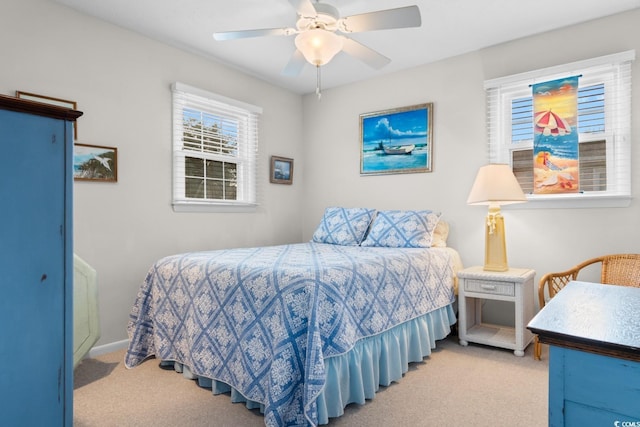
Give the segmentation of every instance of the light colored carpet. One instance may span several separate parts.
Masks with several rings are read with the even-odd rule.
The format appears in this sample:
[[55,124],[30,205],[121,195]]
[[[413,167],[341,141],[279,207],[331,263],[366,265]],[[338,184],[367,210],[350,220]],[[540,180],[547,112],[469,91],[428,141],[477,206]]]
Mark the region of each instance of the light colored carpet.
[[[525,357],[515,357],[511,351],[471,344],[467,347],[460,346],[455,335],[437,343],[437,349],[421,363],[414,363],[402,380],[387,387],[382,387],[373,400],[364,405],[348,405],[344,416],[331,420],[328,426],[488,426],[546,426],[548,402],[548,346],[543,346],[543,361],[534,361],[532,357],[533,345],[528,346]],[[152,359],[129,371],[123,365],[124,349],[92,359],[85,359],[75,371],[74,410],[74,427],[129,426],[169,427],[184,426],[264,426],[264,420],[257,410],[248,410],[243,404],[232,404],[228,395],[214,396],[209,390],[198,387],[196,382],[184,379],[181,374],[159,368],[158,360]]]

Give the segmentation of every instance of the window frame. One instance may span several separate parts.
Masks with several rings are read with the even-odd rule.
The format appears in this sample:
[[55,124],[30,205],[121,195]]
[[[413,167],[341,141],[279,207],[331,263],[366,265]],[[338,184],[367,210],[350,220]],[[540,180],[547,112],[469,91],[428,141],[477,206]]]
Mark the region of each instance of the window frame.
[[509,205],[509,208],[519,209],[540,208],[627,207],[631,202],[631,169],[630,160],[631,134],[631,63],[635,58],[635,49],[624,52],[485,81],[485,89],[487,96],[488,159],[490,163],[506,163],[512,166],[512,154],[513,150],[533,149],[533,140],[512,144],[511,129],[512,100],[532,96],[530,85],[539,82],[548,81],[572,75],[581,75],[580,82],[581,87],[605,83],[605,132],[594,134],[580,133],[579,139],[580,143],[592,141],[605,140],[606,150],[607,190],[564,194],[525,194],[529,203]]
[[[172,96],[172,155],[173,161],[172,190],[172,205],[175,212],[254,212],[257,206],[257,183],[258,137],[259,117],[262,113],[262,108],[187,85],[179,82],[171,84]],[[228,121],[241,123],[237,135],[237,154],[232,156],[203,149],[201,151],[184,149],[184,124],[185,110],[194,111]],[[186,157],[203,159],[205,168],[208,160],[237,164],[237,200],[197,198],[187,197],[185,193],[185,183],[188,177],[186,163]],[[205,171],[202,180],[208,180]]]

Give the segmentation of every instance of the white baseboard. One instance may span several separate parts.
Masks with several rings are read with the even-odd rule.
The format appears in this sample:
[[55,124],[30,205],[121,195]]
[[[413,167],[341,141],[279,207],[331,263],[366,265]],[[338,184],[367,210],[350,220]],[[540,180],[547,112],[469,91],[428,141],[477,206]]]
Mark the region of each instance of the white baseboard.
[[120,350],[128,347],[129,340],[125,339],[125,340],[115,342],[103,345],[93,347],[89,352],[88,357],[92,358],[98,356]]

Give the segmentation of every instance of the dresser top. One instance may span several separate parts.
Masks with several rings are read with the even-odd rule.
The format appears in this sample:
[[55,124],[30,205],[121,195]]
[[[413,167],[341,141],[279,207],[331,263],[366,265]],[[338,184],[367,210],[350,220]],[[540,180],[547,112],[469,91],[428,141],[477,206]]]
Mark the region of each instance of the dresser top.
[[62,107],[34,101],[3,95],[0,94],[0,109],[22,112],[37,115],[70,121],[74,121],[83,114],[82,112]]
[[571,348],[632,360],[640,360],[640,288],[573,281],[554,296],[528,325],[528,329],[537,334],[541,342]]

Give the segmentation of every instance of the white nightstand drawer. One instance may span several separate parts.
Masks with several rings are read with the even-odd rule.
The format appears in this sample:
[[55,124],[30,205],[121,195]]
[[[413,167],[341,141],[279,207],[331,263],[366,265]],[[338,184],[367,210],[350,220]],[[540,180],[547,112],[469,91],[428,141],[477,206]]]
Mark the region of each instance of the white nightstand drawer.
[[468,292],[484,293],[488,294],[510,296],[515,296],[515,284],[510,282],[505,282],[485,280],[480,280],[468,279],[464,281],[464,290]]

